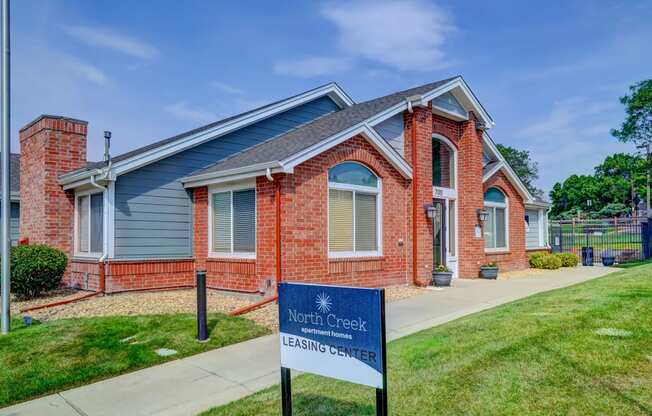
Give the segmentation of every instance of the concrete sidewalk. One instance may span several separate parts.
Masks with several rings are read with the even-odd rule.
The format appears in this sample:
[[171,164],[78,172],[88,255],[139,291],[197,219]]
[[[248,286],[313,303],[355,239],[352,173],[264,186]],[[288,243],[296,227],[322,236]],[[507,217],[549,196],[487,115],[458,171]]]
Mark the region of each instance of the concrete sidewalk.
[[[280,378],[278,334],[274,334],[193,356],[37,399],[0,410],[0,416],[46,416],[153,415],[192,415],[215,406],[227,403],[278,383]],[[598,267],[579,267],[574,269],[562,269],[545,275],[494,281],[481,280],[455,280],[450,288],[434,289],[422,295],[388,304],[387,309],[388,340],[392,340],[489,308],[537,293],[571,285],[605,275],[617,269]]]

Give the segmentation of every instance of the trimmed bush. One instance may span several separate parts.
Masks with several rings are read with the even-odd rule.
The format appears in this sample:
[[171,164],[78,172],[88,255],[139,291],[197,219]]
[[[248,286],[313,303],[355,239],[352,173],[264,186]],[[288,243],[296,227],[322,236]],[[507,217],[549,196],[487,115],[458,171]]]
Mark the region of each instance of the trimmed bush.
[[550,254],[541,252],[543,253],[536,253],[529,257],[529,262],[531,267],[539,269],[550,269],[548,270],[557,269],[562,267],[562,261],[557,256]]
[[556,253],[555,256],[559,258],[563,267],[576,267],[579,263],[579,258],[576,254],[570,253]]
[[536,252],[529,256],[529,261],[530,267],[535,268],[541,268],[542,264],[542,258],[547,255],[549,254],[545,252]]
[[58,288],[60,284],[67,265],[67,257],[63,251],[43,245],[25,245],[13,247],[11,251],[11,290],[19,299],[28,299],[38,296],[44,292]]

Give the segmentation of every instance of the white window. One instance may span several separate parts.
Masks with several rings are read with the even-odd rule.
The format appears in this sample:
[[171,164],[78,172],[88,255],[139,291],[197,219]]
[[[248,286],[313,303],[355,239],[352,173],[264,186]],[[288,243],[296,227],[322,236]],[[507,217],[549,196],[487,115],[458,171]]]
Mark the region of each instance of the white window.
[[210,255],[218,257],[228,257],[255,258],[256,246],[256,198],[255,187],[236,188],[227,189],[213,189],[209,195],[210,199],[209,221],[211,225],[209,234],[210,242]]
[[489,214],[487,221],[484,224],[484,233],[485,247],[487,251],[502,251],[508,249],[508,208],[507,199],[503,192],[496,188],[489,188],[484,195],[484,205]]
[[333,257],[376,256],[381,254],[382,229],[381,224],[381,183],[379,178],[363,165],[353,162],[345,162],[330,168],[328,176],[329,184],[328,211],[329,255]]
[[103,211],[104,197],[102,191],[96,192],[77,193],[75,201],[75,254],[81,256],[91,256],[98,257],[102,255],[103,251],[103,229],[104,209]]

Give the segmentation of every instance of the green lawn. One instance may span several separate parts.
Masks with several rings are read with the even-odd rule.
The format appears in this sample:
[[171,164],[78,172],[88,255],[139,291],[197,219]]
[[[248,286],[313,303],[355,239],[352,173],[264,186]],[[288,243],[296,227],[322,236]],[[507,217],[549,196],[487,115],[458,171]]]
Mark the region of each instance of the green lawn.
[[[427,330],[391,343],[388,351],[390,415],[599,415],[652,415],[652,264],[620,272],[579,285],[534,296]],[[294,415],[375,415],[372,389],[311,375],[302,375],[293,381]],[[280,413],[279,387],[278,386],[210,411],[204,415],[276,415]],[[631,336],[621,337],[599,335],[595,333],[600,327],[631,331]]]
[[[267,329],[259,326],[244,318],[229,317],[221,314],[210,314],[208,322],[211,340],[205,344],[196,341],[196,320],[194,315],[179,314],[127,317],[111,317],[56,320],[25,327],[20,320],[14,319],[14,330],[8,335],[0,337],[0,407],[46,394],[186,356],[232,344],[269,333]],[[178,354],[165,358],[154,353],[159,347],[177,350]]]

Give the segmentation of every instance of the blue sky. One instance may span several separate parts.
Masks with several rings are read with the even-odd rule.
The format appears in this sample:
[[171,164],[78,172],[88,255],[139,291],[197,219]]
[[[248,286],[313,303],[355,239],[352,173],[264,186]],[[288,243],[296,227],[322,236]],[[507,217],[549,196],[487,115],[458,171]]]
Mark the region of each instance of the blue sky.
[[64,115],[89,121],[89,160],[102,158],[102,130],[113,131],[112,153],[117,154],[205,123],[335,80],[358,102],[461,73],[497,122],[491,134],[497,142],[529,150],[540,164],[540,187],[546,189],[573,173],[587,173],[609,153],[632,150],[609,136],[609,129],[618,126],[624,115],[618,99],[631,83],[650,77],[652,70],[652,26],[652,1],[550,1],[531,8],[531,2],[426,1],[267,2],[30,0],[12,2],[12,149],[18,150],[17,129],[41,113]]

